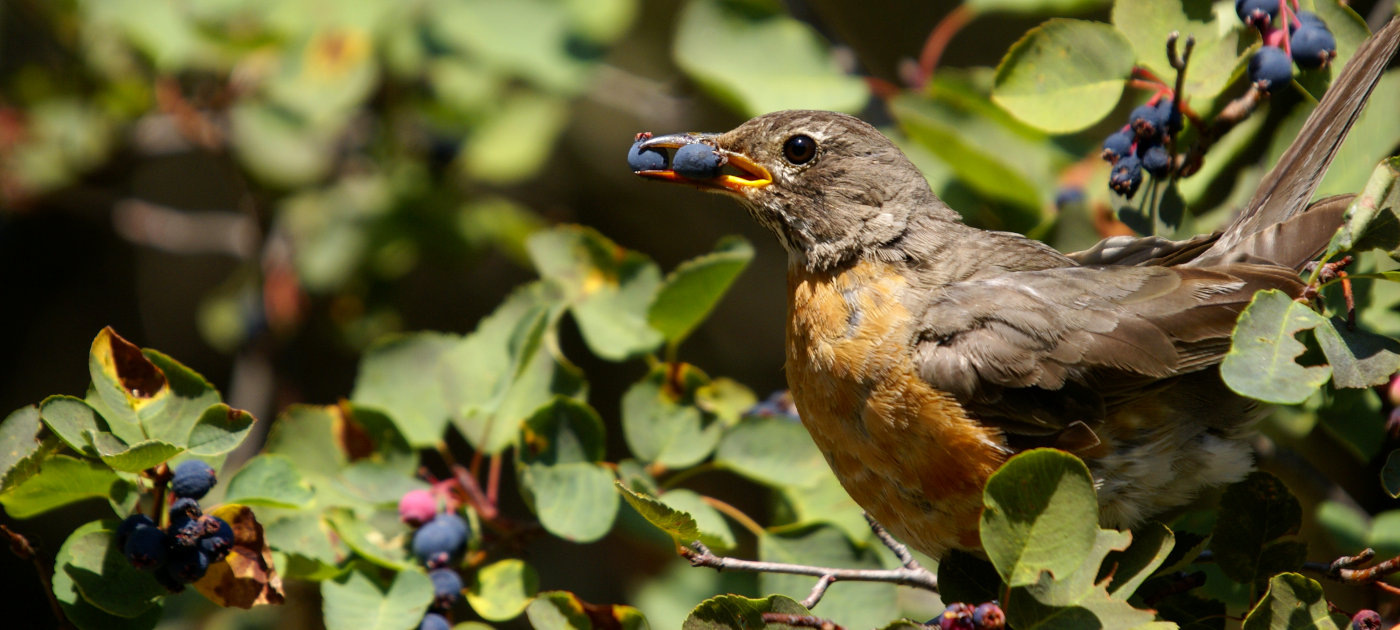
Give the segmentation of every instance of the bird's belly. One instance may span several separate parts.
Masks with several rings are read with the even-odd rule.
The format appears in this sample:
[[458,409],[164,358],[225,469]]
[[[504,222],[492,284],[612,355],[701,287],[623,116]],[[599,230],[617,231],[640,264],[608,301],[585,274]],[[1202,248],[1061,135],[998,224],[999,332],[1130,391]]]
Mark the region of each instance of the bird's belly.
[[914,328],[911,313],[898,301],[905,282],[902,276],[875,263],[861,263],[835,273],[819,274],[796,270],[789,273],[789,308],[786,375],[801,418],[841,483],[858,504],[905,542],[929,555],[940,555],[946,548],[978,548],[977,526],[982,503],[980,494],[988,476],[1005,460],[1006,452],[997,433],[968,418],[954,398],[931,387],[916,374],[910,348]]

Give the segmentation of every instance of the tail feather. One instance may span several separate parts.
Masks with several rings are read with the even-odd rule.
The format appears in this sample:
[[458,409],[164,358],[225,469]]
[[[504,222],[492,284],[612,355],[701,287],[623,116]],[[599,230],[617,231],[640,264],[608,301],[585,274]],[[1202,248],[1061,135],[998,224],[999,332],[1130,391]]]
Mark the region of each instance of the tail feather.
[[[1400,45],[1400,17],[1396,17],[1366,40],[1332,83],[1322,100],[1306,121],[1301,131],[1273,169],[1264,177],[1246,209],[1224,231],[1221,236],[1198,260],[1202,261],[1234,258],[1237,253],[1269,259],[1284,264],[1292,264],[1262,247],[1267,243],[1280,244],[1279,239],[1251,239],[1256,233],[1288,220],[1305,209],[1327,169],[1360,113],[1384,70]],[[1324,231],[1328,238],[1335,230],[1336,224]],[[1251,243],[1248,251],[1237,250],[1246,242]]]

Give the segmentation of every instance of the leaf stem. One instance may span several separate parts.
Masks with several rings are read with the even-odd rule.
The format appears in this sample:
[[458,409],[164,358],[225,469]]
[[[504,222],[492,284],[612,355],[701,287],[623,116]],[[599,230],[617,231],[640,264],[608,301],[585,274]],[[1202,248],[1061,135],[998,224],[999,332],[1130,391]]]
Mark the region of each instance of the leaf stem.
[[701,495],[701,499],[707,504],[721,512],[737,522],[756,537],[761,537],[766,534],[764,528],[754,520],[736,507],[728,503],[710,496]]

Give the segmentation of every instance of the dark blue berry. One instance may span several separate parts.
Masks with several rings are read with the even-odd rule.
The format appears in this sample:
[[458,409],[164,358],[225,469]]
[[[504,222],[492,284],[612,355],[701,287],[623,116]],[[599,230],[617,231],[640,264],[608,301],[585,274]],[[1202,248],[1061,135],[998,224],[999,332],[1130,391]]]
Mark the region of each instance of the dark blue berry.
[[643,141],[639,140],[630,147],[627,158],[628,164],[633,171],[656,170],[665,170],[667,163],[667,156],[665,151],[655,148],[648,148],[644,150],[640,147]]
[[127,537],[123,549],[128,561],[134,566],[140,569],[153,569],[165,561],[170,548],[167,534],[159,528],[151,525],[139,525]]
[[192,459],[180,463],[175,467],[171,484],[172,491],[177,497],[199,499],[206,495],[211,488],[216,484],[216,473],[210,465],[200,460]]
[[697,143],[684,145],[677,149],[673,159],[672,170],[681,176],[693,179],[706,179],[717,177],[721,170],[721,159],[708,144]]
[[1297,30],[1293,32],[1290,42],[1293,62],[1303,69],[1314,69],[1324,66],[1336,56],[1336,42],[1331,32],[1322,23],[1312,23],[1304,21]]
[[1132,199],[1142,180],[1141,161],[1135,156],[1129,155],[1122,158],[1111,168],[1110,183],[1110,188],[1127,198]]
[[1291,82],[1293,67],[1288,55],[1280,48],[1265,46],[1252,56],[1248,65],[1248,75],[1250,82],[1260,90],[1266,93],[1270,93]]
[[175,581],[183,584],[187,584],[199,580],[206,572],[210,563],[210,559],[207,553],[197,547],[174,547],[170,552],[166,569],[169,576]]
[[1169,172],[1170,158],[1169,153],[1163,145],[1154,145],[1143,151],[1140,159],[1142,168],[1155,177],[1163,177]]
[[434,588],[434,606],[439,609],[446,609],[451,607],[458,599],[464,586],[462,579],[455,570],[448,568],[439,568],[428,572]]
[[151,518],[143,514],[134,514],[125,518],[115,531],[116,541],[118,548],[124,548],[129,537],[138,527],[158,527],[158,524]]
[[438,516],[415,531],[411,543],[412,552],[424,565],[431,569],[445,566],[463,551],[468,537],[464,521],[454,515],[444,514]]
[[1160,138],[1166,127],[1168,120],[1155,105],[1145,104],[1134,109],[1129,115],[1129,125],[1139,139],[1154,141]]
[[198,546],[214,560],[221,559],[227,555],[234,541],[234,534],[230,525],[221,518],[210,516],[204,516],[203,536],[198,539]]
[[188,520],[196,519],[202,515],[202,511],[199,506],[197,500],[190,498],[180,498],[172,502],[168,512],[171,524]]
[[1105,160],[1111,162],[1116,162],[1120,157],[1131,154],[1133,144],[1136,138],[1135,134],[1131,128],[1125,128],[1109,136],[1103,143],[1101,156]]
[[1235,9],[1238,16],[1246,25],[1254,26],[1261,29],[1271,24],[1279,9],[1279,0],[1236,0]]
[[1165,121],[1163,127],[1167,135],[1172,135],[1180,131],[1182,126],[1182,116],[1180,111],[1176,108],[1172,99],[1163,98],[1156,105],[1158,119]]
[[1326,25],[1322,18],[1313,12],[1299,11],[1296,15],[1296,19],[1290,21],[1289,26],[1290,35],[1295,32],[1301,25],[1305,24],[1319,26],[1326,28]]
[[1349,630],[1380,630],[1383,626],[1382,619],[1376,611],[1368,609],[1364,609],[1356,613],[1352,618],[1349,628]]
[[450,630],[452,624],[443,616],[436,613],[426,613],[417,630]]

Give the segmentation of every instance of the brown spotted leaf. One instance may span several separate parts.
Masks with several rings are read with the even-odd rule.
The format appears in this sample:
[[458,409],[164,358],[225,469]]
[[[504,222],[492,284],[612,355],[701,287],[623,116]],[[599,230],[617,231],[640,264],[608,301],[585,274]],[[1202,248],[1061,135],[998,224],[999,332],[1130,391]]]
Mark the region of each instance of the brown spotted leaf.
[[208,513],[227,521],[234,531],[234,545],[224,560],[211,564],[204,577],[194,584],[195,588],[216,604],[227,607],[234,606],[247,609],[257,605],[280,604],[284,601],[281,579],[275,572],[270,548],[265,539],[263,530],[250,507],[230,503],[208,511]]
[[89,368],[94,388],[110,415],[106,420],[111,424],[113,432],[124,440],[138,440],[145,436],[140,427],[139,410],[170,393],[165,374],[145,356],[139,347],[121,337],[110,327],[106,327],[98,335],[91,346]]

